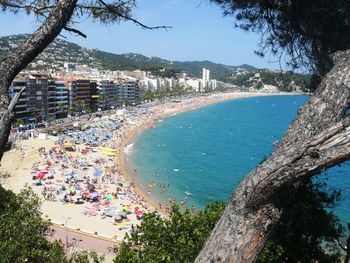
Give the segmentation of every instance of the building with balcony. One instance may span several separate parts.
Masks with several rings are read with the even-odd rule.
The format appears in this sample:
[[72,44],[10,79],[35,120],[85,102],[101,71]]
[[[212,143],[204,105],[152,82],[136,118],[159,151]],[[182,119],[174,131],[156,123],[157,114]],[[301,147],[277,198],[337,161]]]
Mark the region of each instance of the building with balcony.
[[134,103],[140,99],[140,90],[139,83],[135,81],[126,81],[126,82],[119,84],[115,90],[117,99],[116,104],[119,107],[123,105],[129,105],[133,103]]
[[37,121],[39,122],[47,118],[49,106],[48,99],[48,88],[49,74],[46,72],[32,72],[28,73],[21,73],[15,78],[10,87],[9,91],[11,98],[25,86],[24,92],[20,95],[19,101],[15,107],[14,111],[16,119],[21,119],[25,122],[32,122]]
[[113,106],[114,108],[116,105],[115,101],[117,101],[116,92],[115,94],[116,85],[115,85],[113,80],[105,79],[101,79],[97,80],[98,100],[98,104],[99,108],[104,109],[109,109]]
[[53,118],[59,118],[66,117],[68,113],[68,91],[66,87],[65,86],[65,81],[61,80],[49,79],[48,84],[48,112],[51,116]]
[[91,89],[90,85],[91,81],[89,79],[79,78],[71,78],[65,80],[65,85],[68,92],[68,108],[69,112],[82,112],[91,109]]

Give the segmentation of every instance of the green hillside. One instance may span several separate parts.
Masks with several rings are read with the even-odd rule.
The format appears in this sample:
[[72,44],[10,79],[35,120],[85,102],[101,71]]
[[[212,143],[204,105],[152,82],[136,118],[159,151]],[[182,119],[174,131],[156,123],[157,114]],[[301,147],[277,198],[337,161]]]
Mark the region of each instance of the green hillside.
[[[116,70],[129,70],[140,69],[147,70],[157,68],[164,68],[171,69],[177,72],[186,72],[192,76],[201,77],[202,73],[202,68],[208,68],[211,72],[211,78],[213,78],[224,81],[233,74],[238,67],[219,64],[208,61],[192,61],[188,62],[170,61],[155,57],[150,58],[139,54],[129,53],[120,55],[93,49],[84,48],[76,44],[61,39],[57,39],[48,46],[45,50],[31,65],[32,69],[38,67],[38,61],[42,69],[46,66],[52,68],[57,68],[62,66],[64,62],[80,64],[84,64],[101,69]],[[30,36],[28,35],[10,35],[12,36],[0,37],[0,59],[3,59],[17,45]],[[248,65],[243,65],[239,67],[249,71],[258,70],[252,66]]]
[[[209,69],[211,78],[234,84],[238,86],[251,87],[249,86],[260,87],[262,82],[264,84],[274,85],[284,90],[290,90],[291,84],[305,88],[308,86],[310,75],[292,73],[288,72],[283,74],[264,69],[259,69],[247,64],[236,66],[230,66],[216,63],[209,61],[191,61],[185,62],[165,60],[157,57],[147,57],[140,54],[131,53],[123,54],[115,54],[95,49],[84,48],[74,43],[58,38],[43,51],[29,67],[32,69],[57,69],[63,66],[64,62],[74,63],[80,65],[87,65],[93,68],[104,70],[133,70],[137,69],[151,71],[155,76],[168,77],[175,76],[176,73],[185,72],[191,76],[201,78],[203,68]],[[0,59],[5,58],[9,52],[29,37],[29,35],[12,35],[10,36],[0,37]],[[260,74],[258,78],[254,77],[258,72]]]

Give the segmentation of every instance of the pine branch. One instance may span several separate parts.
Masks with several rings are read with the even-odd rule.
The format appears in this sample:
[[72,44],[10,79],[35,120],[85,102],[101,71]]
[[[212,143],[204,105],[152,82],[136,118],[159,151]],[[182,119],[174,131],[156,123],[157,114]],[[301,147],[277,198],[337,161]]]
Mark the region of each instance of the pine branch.
[[84,38],[88,37],[87,36],[87,35],[76,29],[66,26],[63,28],[63,29],[69,32],[72,32],[77,34],[83,37]]
[[121,13],[113,6],[106,3],[102,0],[98,0],[101,4],[107,8],[110,12],[126,20],[132,21],[134,23],[144,29],[154,30],[157,29],[163,29],[167,30],[168,29],[173,27],[171,26],[157,26],[151,27],[144,24],[128,15],[125,15]]

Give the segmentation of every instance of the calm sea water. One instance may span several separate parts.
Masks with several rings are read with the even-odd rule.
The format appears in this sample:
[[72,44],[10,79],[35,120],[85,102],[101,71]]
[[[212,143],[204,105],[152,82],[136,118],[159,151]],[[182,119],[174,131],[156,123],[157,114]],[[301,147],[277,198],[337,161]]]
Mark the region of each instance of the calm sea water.
[[[138,173],[136,179],[151,196],[163,204],[171,198],[179,202],[187,199],[186,205],[189,207],[193,205],[200,208],[214,199],[227,201],[239,183],[262,159],[273,151],[272,142],[281,139],[286,129],[295,116],[297,111],[307,100],[308,96],[271,96],[240,99],[212,105],[192,111],[179,114],[159,122],[154,129],[145,130],[136,140],[128,158],[131,163],[137,167]],[[340,167],[333,168],[321,176],[321,178],[328,178],[328,187],[342,190],[343,199],[335,210],[343,222],[350,221],[350,164],[346,163]]]

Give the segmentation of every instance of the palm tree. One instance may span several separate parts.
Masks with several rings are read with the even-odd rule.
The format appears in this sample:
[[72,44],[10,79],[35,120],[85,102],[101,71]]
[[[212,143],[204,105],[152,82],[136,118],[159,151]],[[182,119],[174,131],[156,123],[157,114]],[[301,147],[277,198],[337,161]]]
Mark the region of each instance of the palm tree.
[[19,126],[24,124],[24,121],[21,119],[16,119],[16,126]]
[[67,113],[68,105],[64,104],[59,104],[58,107],[57,107],[60,112],[59,113],[60,117],[66,117]]
[[53,114],[49,113],[48,114],[46,117],[46,120],[49,124],[54,118]]
[[73,108],[72,106],[69,112],[69,114],[70,114],[74,115],[77,111],[76,107],[73,106]]
[[77,107],[77,111],[81,113],[85,108],[85,102],[82,100],[78,100],[76,103]]
[[39,123],[42,119],[42,112],[39,110],[35,110],[33,113],[35,117],[36,121],[36,123]]
[[[105,110],[106,109],[106,105],[107,97],[105,94],[100,94],[99,97],[99,103],[97,104],[101,105],[99,106]],[[102,102],[104,103],[101,103]]]

